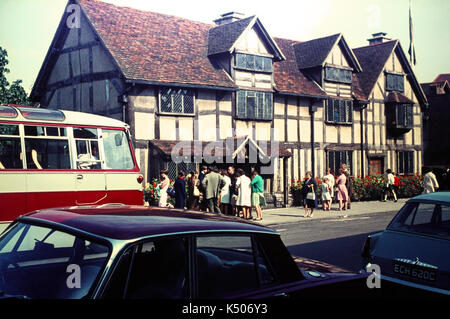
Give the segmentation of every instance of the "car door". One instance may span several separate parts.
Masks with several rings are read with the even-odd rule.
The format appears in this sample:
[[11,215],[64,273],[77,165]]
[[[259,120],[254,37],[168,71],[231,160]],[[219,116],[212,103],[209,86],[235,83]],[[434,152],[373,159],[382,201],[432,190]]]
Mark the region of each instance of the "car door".
[[191,294],[191,288],[189,274],[189,238],[185,237],[173,237],[167,237],[147,240],[134,245],[125,250],[118,260],[102,294],[102,299],[188,299]]

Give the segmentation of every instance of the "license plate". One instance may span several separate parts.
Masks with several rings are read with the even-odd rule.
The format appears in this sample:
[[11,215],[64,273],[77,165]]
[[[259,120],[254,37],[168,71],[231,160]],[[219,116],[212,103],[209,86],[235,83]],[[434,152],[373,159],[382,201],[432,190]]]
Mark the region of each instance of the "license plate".
[[419,266],[406,263],[394,262],[393,268],[393,272],[399,274],[413,278],[419,279],[431,282],[435,282],[436,281],[436,277],[437,275],[435,270],[424,267]]

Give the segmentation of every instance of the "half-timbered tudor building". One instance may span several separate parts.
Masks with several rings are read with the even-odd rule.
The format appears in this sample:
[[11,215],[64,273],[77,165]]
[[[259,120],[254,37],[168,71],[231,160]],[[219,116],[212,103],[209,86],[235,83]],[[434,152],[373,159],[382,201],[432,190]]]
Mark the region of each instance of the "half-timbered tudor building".
[[[308,170],[321,177],[329,166],[335,172],[340,163],[346,162],[354,176],[373,173],[390,168],[401,173],[420,172],[422,158],[421,115],[426,99],[398,41],[385,41],[384,34],[375,35],[369,46],[352,50],[341,33],[304,42],[272,37],[257,16],[246,17],[234,12],[224,14],[211,25],[172,16],[116,6],[95,0],[70,0],[38,76],[31,95],[43,107],[76,110],[104,115],[123,120],[130,124],[139,164],[147,180],[158,175],[160,168],[168,167],[173,177],[180,169],[187,171],[197,168],[199,163],[207,163],[204,154],[213,152],[217,163],[232,162],[247,169],[261,166],[272,167],[264,172],[266,192],[287,201],[290,179],[301,179]],[[174,150],[186,161],[181,163],[174,161],[172,154]],[[248,155],[253,150],[259,154],[252,163]],[[186,148],[176,148],[180,141],[188,142]],[[74,22],[77,7],[80,14],[78,24]],[[233,145],[230,152],[223,145]],[[210,142],[219,142],[212,148]]]

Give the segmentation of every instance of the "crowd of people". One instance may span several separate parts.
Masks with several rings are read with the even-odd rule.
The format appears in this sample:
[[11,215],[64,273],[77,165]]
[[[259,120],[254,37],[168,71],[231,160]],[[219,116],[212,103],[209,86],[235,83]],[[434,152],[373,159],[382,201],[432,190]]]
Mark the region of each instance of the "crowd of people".
[[[170,187],[170,181],[167,170],[161,170],[160,184],[158,185],[159,201],[158,206],[163,207],[168,207],[168,196],[175,197],[175,208],[195,210],[200,210],[213,213],[237,216],[246,219],[262,220],[262,207],[266,205],[263,187],[263,180],[256,170],[249,177],[243,169],[230,166],[226,169],[219,170],[216,166],[202,166],[200,172],[192,171],[186,176],[184,172],[180,172],[174,184],[173,191]],[[311,172],[307,172],[305,178],[302,189],[303,202],[305,211],[304,217],[313,217],[314,209],[318,208],[318,194],[320,193],[323,210],[330,211],[333,201],[337,202],[339,211],[351,210],[351,199],[353,188],[351,176],[346,164],[341,164],[336,177],[329,167],[322,179],[319,192],[319,187]],[[400,178],[390,168],[385,171],[385,188],[383,202],[387,201],[389,197],[393,197],[394,203],[398,201],[398,190],[400,186]],[[431,169],[424,168],[424,194],[436,191],[439,187],[436,177]],[[253,209],[257,215],[253,218]]]
[[[249,177],[243,169],[230,166],[226,169],[221,170],[214,166],[207,167],[202,165],[200,172],[192,171],[186,176],[184,172],[179,173],[172,190],[170,187],[170,181],[167,170],[160,171],[160,183],[158,186],[159,198],[158,207],[168,207],[168,197],[171,196],[175,198],[175,208],[195,210],[200,210],[212,213],[237,216],[246,219],[262,220],[262,207],[266,205],[264,197],[263,182],[262,178],[255,169]],[[257,217],[253,218],[253,210],[255,211]]]
[[[338,201],[340,211],[350,209],[351,205],[351,200],[350,200],[353,189],[352,185],[352,181],[350,177],[350,173],[347,168],[346,164],[341,164],[338,174],[335,178],[330,168],[328,168],[325,175],[323,176],[320,188],[322,207],[324,211],[331,211],[331,206],[334,199]],[[306,174],[304,183],[302,189],[303,200],[305,211],[304,217],[313,217],[315,208],[318,208],[318,193],[319,187],[317,181],[313,178],[312,173],[308,171]]]

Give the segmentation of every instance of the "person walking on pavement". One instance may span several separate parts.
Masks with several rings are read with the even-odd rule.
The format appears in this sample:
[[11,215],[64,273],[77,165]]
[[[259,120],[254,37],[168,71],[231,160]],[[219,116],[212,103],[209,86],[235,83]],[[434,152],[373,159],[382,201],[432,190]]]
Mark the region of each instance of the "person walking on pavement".
[[238,167],[237,172],[238,177],[236,181],[236,186],[238,190],[238,195],[236,205],[241,208],[242,214],[244,219],[251,219],[251,211],[250,213],[251,205],[251,182],[250,178],[246,176],[244,170]]
[[206,204],[209,212],[213,213],[222,214],[218,205],[218,199],[221,191],[225,184],[223,177],[218,173],[218,169],[215,167],[211,167],[209,172],[204,178],[202,183],[202,187],[204,190],[204,197],[206,200]]
[[178,177],[174,184],[175,194],[175,208],[182,209],[186,208],[185,207],[186,197],[186,183],[184,179],[185,177],[185,173],[181,171],[180,171],[178,175]]
[[335,178],[332,172],[331,168],[327,168],[326,173],[326,174],[323,178],[323,179],[327,178],[328,180],[328,184],[330,185],[331,189],[330,195],[331,199],[330,206],[332,202],[335,195],[334,193],[335,183]]
[[229,176],[231,181],[230,188],[229,192],[230,192],[231,215],[239,216],[239,210],[238,210],[236,205],[238,192],[236,187],[236,183],[237,177],[236,175],[234,166],[229,166],[227,169],[228,176]]
[[424,176],[423,182],[424,186],[424,190],[423,193],[425,194],[435,192],[439,187],[435,174],[433,172],[432,168],[424,168],[424,170],[426,173]]
[[331,196],[332,188],[327,177],[325,177],[324,176],[322,185],[320,187],[322,195],[320,196],[322,197],[323,209],[325,211],[330,211],[331,209],[331,200],[332,200]]
[[[314,212],[314,208],[318,207],[317,206],[317,198],[316,194],[317,188],[317,184],[316,180],[312,177],[312,174],[309,170],[307,173],[306,171],[305,181],[303,187],[302,192],[304,195],[304,203],[305,213],[304,217],[306,218],[309,217],[313,217]],[[308,212],[308,209],[310,209],[310,212]]]
[[222,169],[221,174],[225,182],[225,186],[222,188],[221,193],[220,208],[222,213],[226,215],[231,215],[231,207],[230,203],[231,197],[230,188],[231,184],[231,180],[228,174],[227,170],[223,170]]
[[346,179],[346,183],[345,185],[347,189],[347,193],[348,195],[346,203],[347,209],[350,210],[351,208],[351,198],[353,191],[353,185],[350,173],[348,169],[347,170],[347,165],[344,163],[340,165],[342,170],[345,175]]
[[168,196],[167,191],[170,184],[170,180],[168,176],[168,170],[165,169],[160,171],[160,179],[161,181],[159,185],[160,195],[158,202],[158,206],[161,207],[165,207],[167,206],[167,202]]
[[199,210],[199,206],[200,192],[198,186],[199,188],[200,183],[198,178],[198,174],[195,170],[190,173],[190,178],[188,179],[188,183],[189,203],[188,208],[192,210]]
[[339,170],[339,176],[336,181],[336,183],[338,187],[337,195],[337,199],[339,203],[339,211],[345,210],[347,209],[349,194],[348,196],[348,191],[346,185],[346,179],[347,179],[342,168],[340,169]]
[[262,212],[261,205],[265,206],[264,205],[264,199],[263,180],[256,170],[255,170],[252,175],[251,185],[252,191],[252,209],[254,208],[256,212],[257,216],[255,220],[260,221],[262,220]]
[[390,192],[392,194],[394,198],[394,202],[397,202],[397,196],[394,189],[395,180],[393,175],[391,169],[387,169],[386,171],[385,178],[385,191],[383,203],[384,201],[385,203]]

